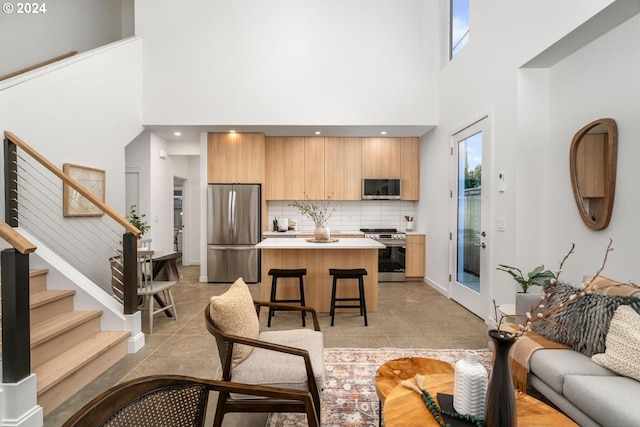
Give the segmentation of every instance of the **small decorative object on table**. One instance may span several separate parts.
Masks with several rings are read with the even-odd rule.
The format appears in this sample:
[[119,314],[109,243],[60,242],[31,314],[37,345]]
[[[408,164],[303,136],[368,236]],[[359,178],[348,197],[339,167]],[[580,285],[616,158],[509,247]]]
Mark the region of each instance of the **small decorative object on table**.
[[414,227],[414,217],[412,216],[405,215],[406,223],[406,231],[408,232],[413,231]]
[[489,335],[493,341],[495,358],[487,391],[485,412],[486,412],[485,422],[487,426],[498,427],[516,427],[517,423],[516,413],[515,392],[509,362],[509,352],[512,345],[516,343],[516,338],[512,334],[498,330],[490,330]]
[[420,374],[415,374],[415,383],[410,379],[401,381],[401,385],[418,393],[425,404],[440,426],[445,427],[450,427],[450,424],[446,423],[442,417],[442,415],[446,416],[450,418],[465,421],[477,427],[482,427],[485,425],[482,421],[473,416],[466,414],[462,414],[455,412],[451,412],[440,409],[431,395],[424,387],[425,377]]
[[479,419],[484,419],[485,401],[487,389],[487,371],[485,367],[478,362],[478,356],[477,352],[467,349],[465,358],[458,361],[455,366],[454,387],[453,405],[456,412],[463,414],[467,414]]
[[296,201],[289,204],[289,206],[298,208],[299,212],[313,220],[315,226],[314,237],[315,241],[330,240],[330,232],[328,226],[328,221],[335,210],[335,205],[330,202],[331,196],[328,197],[328,200],[310,200],[305,192],[304,201]]

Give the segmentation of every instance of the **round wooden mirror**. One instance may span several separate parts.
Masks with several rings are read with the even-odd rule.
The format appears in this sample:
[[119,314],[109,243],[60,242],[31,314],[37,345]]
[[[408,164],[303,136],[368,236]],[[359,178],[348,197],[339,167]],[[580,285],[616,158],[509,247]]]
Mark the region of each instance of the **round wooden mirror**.
[[570,151],[570,170],[573,192],[578,209],[585,224],[591,229],[600,230],[608,226],[612,211],[615,192],[617,152],[617,126],[615,120],[608,117],[591,122],[578,131],[572,141]]

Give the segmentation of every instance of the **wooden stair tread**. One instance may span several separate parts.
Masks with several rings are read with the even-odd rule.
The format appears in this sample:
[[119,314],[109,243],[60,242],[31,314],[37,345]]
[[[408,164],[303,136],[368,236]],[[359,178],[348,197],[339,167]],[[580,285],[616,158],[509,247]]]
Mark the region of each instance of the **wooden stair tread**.
[[33,277],[44,274],[48,274],[49,270],[47,269],[30,269],[29,272],[29,277]]
[[71,348],[58,356],[34,369],[34,371],[37,375],[37,383],[38,395],[42,394],[53,387],[72,373],[89,363],[96,358],[103,352],[113,347],[130,335],[129,331],[103,331],[94,335],[82,343]]
[[102,315],[102,310],[90,310],[88,311],[75,311],[66,313],[50,320],[34,326],[31,329],[31,349],[70,330],[78,325],[89,321]]
[[47,290],[47,291],[31,294],[30,299],[30,308],[32,309],[40,306],[45,305],[52,301],[54,301],[75,295],[75,290]]

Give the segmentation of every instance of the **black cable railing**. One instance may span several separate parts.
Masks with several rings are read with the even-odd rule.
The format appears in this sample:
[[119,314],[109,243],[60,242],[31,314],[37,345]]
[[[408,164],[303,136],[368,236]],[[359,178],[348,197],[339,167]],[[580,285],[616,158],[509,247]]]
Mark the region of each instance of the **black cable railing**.
[[[123,256],[124,283],[123,314],[133,314],[137,309],[137,246],[139,231],[127,220],[67,174],[60,170],[12,133],[5,132],[4,148],[5,208],[5,228],[0,223],[0,235],[11,244],[15,236],[12,227],[20,227],[105,291],[111,295],[111,275],[109,259],[116,254]],[[17,248],[4,250],[1,255],[2,339],[2,382],[7,383],[16,383],[30,375],[29,253],[35,249]],[[64,217],[64,212],[63,185],[67,185],[90,204],[106,215],[93,217]]]

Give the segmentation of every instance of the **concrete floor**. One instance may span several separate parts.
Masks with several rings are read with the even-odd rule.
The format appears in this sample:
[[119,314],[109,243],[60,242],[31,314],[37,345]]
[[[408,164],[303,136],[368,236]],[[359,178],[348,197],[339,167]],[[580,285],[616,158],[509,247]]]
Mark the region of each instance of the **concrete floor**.
[[[487,347],[487,328],[483,321],[465,309],[422,282],[381,283],[379,289],[379,309],[377,313],[368,313],[369,327],[364,327],[363,319],[355,313],[336,312],[335,326],[330,326],[329,314],[319,314],[320,325],[325,337],[324,342],[325,347],[366,348],[380,348],[384,347],[444,349],[449,348],[475,349]],[[205,378],[220,379],[221,372],[214,339],[207,331],[204,325],[203,311],[210,296],[221,294],[228,288],[229,284],[198,283],[199,266],[180,267],[180,285],[173,291],[178,311],[178,321],[159,314],[154,319],[154,334],[146,334],[146,346],[135,354],[130,354],[45,417],[44,426],[58,427],[88,401],[103,391],[120,382],[142,376],[160,374],[179,374]],[[264,425],[265,416],[261,415],[253,416],[231,414],[225,417],[225,425],[252,426]],[[300,317],[291,313],[278,312],[272,323],[272,328],[289,328],[301,326]],[[249,284],[252,293],[257,300],[260,293],[260,284]],[[266,315],[261,317],[262,328],[266,329]],[[143,320],[143,332],[149,329]]]

